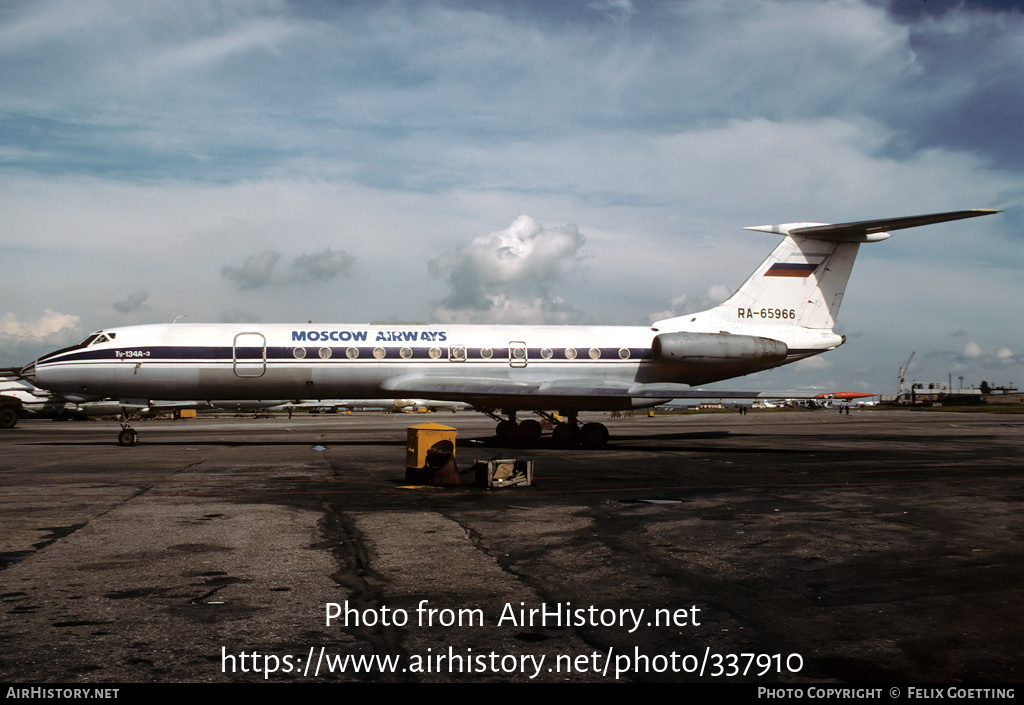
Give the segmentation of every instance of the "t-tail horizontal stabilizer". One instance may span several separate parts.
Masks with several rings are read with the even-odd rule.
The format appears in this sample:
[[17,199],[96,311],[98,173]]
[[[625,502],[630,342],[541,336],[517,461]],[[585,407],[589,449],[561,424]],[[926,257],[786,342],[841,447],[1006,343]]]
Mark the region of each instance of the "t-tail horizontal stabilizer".
[[889,237],[888,231],[903,229],[999,213],[999,210],[987,209],[972,209],[961,211],[834,224],[798,223],[747,227],[743,229],[785,235],[799,235],[811,238],[850,242],[873,242],[883,240]]

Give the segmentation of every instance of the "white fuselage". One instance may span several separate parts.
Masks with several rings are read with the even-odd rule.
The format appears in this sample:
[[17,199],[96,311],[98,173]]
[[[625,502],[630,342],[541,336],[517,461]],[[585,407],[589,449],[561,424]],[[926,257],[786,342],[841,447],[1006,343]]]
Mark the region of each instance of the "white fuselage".
[[[774,326],[770,334],[777,339],[787,333],[788,354],[767,364],[723,360],[697,365],[660,361],[652,356],[652,344],[659,330],[649,327],[309,324],[161,324],[108,329],[76,346],[40,358],[25,371],[42,387],[87,398],[106,397],[124,400],[391,398],[419,389],[422,381],[455,380],[452,384],[432,387],[430,398],[458,400],[485,406],[534,409],[538,398],[516,400],[497,390],[492,398],[485,392],[489,381],[510,384],[576,382],[599,393],[580,393],[581,399],[558,397],[551,405],[583,409],[626,408],[648,404],[631,402],[627,394],[601,394],[602,386],[667,384],[695,385],[773,367],[835,347],[842,338],[808,330],[807,340],[799,341],[799,327]],[[460,386],[459,379],[472,386],[470,392]]]

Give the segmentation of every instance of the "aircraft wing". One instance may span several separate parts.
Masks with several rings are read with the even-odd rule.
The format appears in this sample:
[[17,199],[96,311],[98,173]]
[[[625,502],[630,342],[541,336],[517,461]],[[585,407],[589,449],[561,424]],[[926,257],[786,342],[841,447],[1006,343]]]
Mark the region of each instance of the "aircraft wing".
[[679,384],[659,384],[626,383],[588,379],[568,379],[539,382],[516,382],[503,378],[441,377],[408,376],[390,379],[382,386],[389,391],[444,400],[452,400],[485,405],[530,408],[548,403],[573,405],[590,400],[621,398],[648,400],[667,400],[683,398],[700,399],[746,399],[765,398],[788,399],[798,398],[807,399],[814,398],[819,392],[782,391],[778,392],[701,389]]

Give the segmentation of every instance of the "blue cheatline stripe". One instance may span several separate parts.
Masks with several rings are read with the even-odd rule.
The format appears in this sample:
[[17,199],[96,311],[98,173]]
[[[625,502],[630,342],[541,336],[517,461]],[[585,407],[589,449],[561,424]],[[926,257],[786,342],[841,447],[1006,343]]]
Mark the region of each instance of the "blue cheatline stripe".
[[[39,365],[58,363],[102,361],[131,363],[148,362],[170,363],[231,361],[254,362],[264,361],[264,352],[262,347],[234,348],[227,346],[158,346],[123,350],[107,349],[77,349],[39,359]],[[355,348],[359,352],[355,358],[348,358],[347,353],[350,347],[307,346],[305,357],[294,357],[295,346],[266,348],[266,362],[321,363],[337,363],[363,361],[378,362],[391,362],[431,360],[450,362],[448,347],[440,347],[440,356],[434,359],[430,355],[431,347],[394,346],[360,346]],[[627,358],[620,357],[620,347],[602,347],[598,358],[590,358],[590,347],[577,347],[575,358],[566,357],[566,348],[550,348],[553,355],[549,358],[542,357],[540,348],[527,348],[527,361],[533,363],[559,361],[625,362],[651,359],[651,348],[624,348],[630,352]],[[508,362],[509,348],[489,348],[493,354],[487,359],[481,354],[482,348],[466,348],[467,359],[494,362]],[[377,347],[382,347],[386,354],[381,358],[374,358],[373,353]],[[412,353],[411,357],[403,358],[400,352],[404,347],[409,347]],[[330,349],[330,356],[322,359],[319,354],[320,349]]]

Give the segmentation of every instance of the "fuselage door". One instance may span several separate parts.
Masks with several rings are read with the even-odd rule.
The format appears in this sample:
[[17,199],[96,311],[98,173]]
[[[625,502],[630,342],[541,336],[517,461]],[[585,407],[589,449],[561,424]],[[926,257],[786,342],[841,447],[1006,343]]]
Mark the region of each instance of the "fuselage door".
[[262,377],[266,370],[266,340],[262,333],[255,332],[245,332],[235,335],[233,343],[233,371],[237,377],[252,378]]
[[526,343],[521,341],[510,341],[509,346],[509,363],[511,367],[517,368],[526,367],[528,360],[528,355]]

